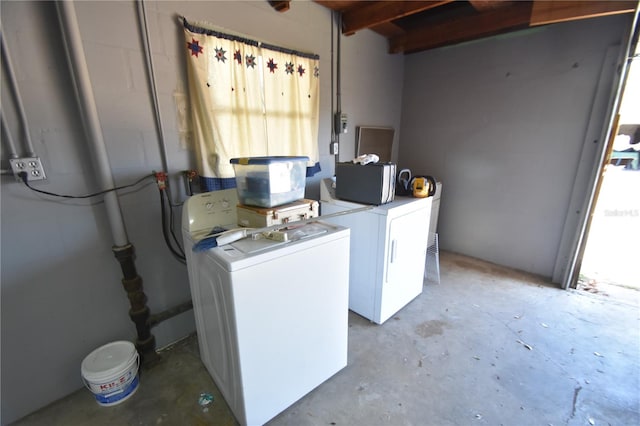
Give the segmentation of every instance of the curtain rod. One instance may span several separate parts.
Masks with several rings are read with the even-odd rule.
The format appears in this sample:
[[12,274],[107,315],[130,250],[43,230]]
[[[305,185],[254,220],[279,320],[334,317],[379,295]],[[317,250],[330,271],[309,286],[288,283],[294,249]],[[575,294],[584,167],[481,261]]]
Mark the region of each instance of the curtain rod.
[[288,54],[292,54],[306,58],[318,60],[321,57],[317,54],[309,53],[255,40],[242,35],[233,34],[231,33],[218,30],[206,23],[197,22],[192,24],[184,16],[178,15],[179,20],[181,20],[184,27],[190,31],[195,33],[213,36],[227,40],[238,41],[251,45]]

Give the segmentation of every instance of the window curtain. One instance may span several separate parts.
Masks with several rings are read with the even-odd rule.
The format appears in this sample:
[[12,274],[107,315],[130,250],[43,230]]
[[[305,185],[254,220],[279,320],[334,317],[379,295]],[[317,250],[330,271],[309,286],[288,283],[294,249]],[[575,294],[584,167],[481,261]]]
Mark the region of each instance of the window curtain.
[[235,187],[235,175],[229,159],[237,157],[289,155],[310,157],[306,175],[312,175],[320,170],[317,139],[319,104],[319,57],[273,46],[189,24],[185,18],[184,31],[186,44],[188,83],[196,159],[202,190],[207,191]]

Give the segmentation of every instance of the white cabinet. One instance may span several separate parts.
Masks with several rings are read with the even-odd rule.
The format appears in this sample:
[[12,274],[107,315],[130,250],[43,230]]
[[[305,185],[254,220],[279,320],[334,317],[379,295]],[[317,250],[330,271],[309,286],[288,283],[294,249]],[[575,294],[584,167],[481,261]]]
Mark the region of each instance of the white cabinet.
[[[396,201],[367,210],[327,219],[327,221],[351,228],[349,299],[349,309],[380,325],[397,312],[422,292],[432,198],[396,197]],[[325,215],[363,207],[361,204],[334,199],[329,191],[322,190],[321,214]]]

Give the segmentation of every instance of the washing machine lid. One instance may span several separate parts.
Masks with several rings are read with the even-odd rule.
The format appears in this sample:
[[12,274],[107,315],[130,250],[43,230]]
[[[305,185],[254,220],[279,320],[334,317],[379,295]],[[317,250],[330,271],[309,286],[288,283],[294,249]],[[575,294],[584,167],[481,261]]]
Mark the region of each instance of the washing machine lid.
[[287,235],[287,241],[277,241],[259,236],[250,236],[224,246],[213,248],[207,252],[207,256],[219,263],[226,269],[230,271],[241,269],[276,257],[283,256],[292,251],[304,249],[333,239],[349,237],[349,230],[345,227],[324,222],[314,221],[297,226],[293,225],[281,230]]
[[278,231],[280,236],[284,241],[269,238],[269,232],[255,234],[232,243],[231,245],[245,254],[253,254],[258,252],[294,242],[304,239],[327,233],[328,229],[326,225],[315,222],[303,224],[299,226],[290,226]]

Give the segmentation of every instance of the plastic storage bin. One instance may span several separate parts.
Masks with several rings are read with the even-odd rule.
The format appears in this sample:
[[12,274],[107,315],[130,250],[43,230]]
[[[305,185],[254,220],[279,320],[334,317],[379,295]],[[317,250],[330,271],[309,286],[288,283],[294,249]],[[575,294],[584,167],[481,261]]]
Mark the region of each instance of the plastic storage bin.
[[307,157],[270,156],[272,157],[256,157],[234,158],[229,161],[233,164],[234,169],[238,195],[241,204],[262,207],[273,207],[299,200],[304,198]]

